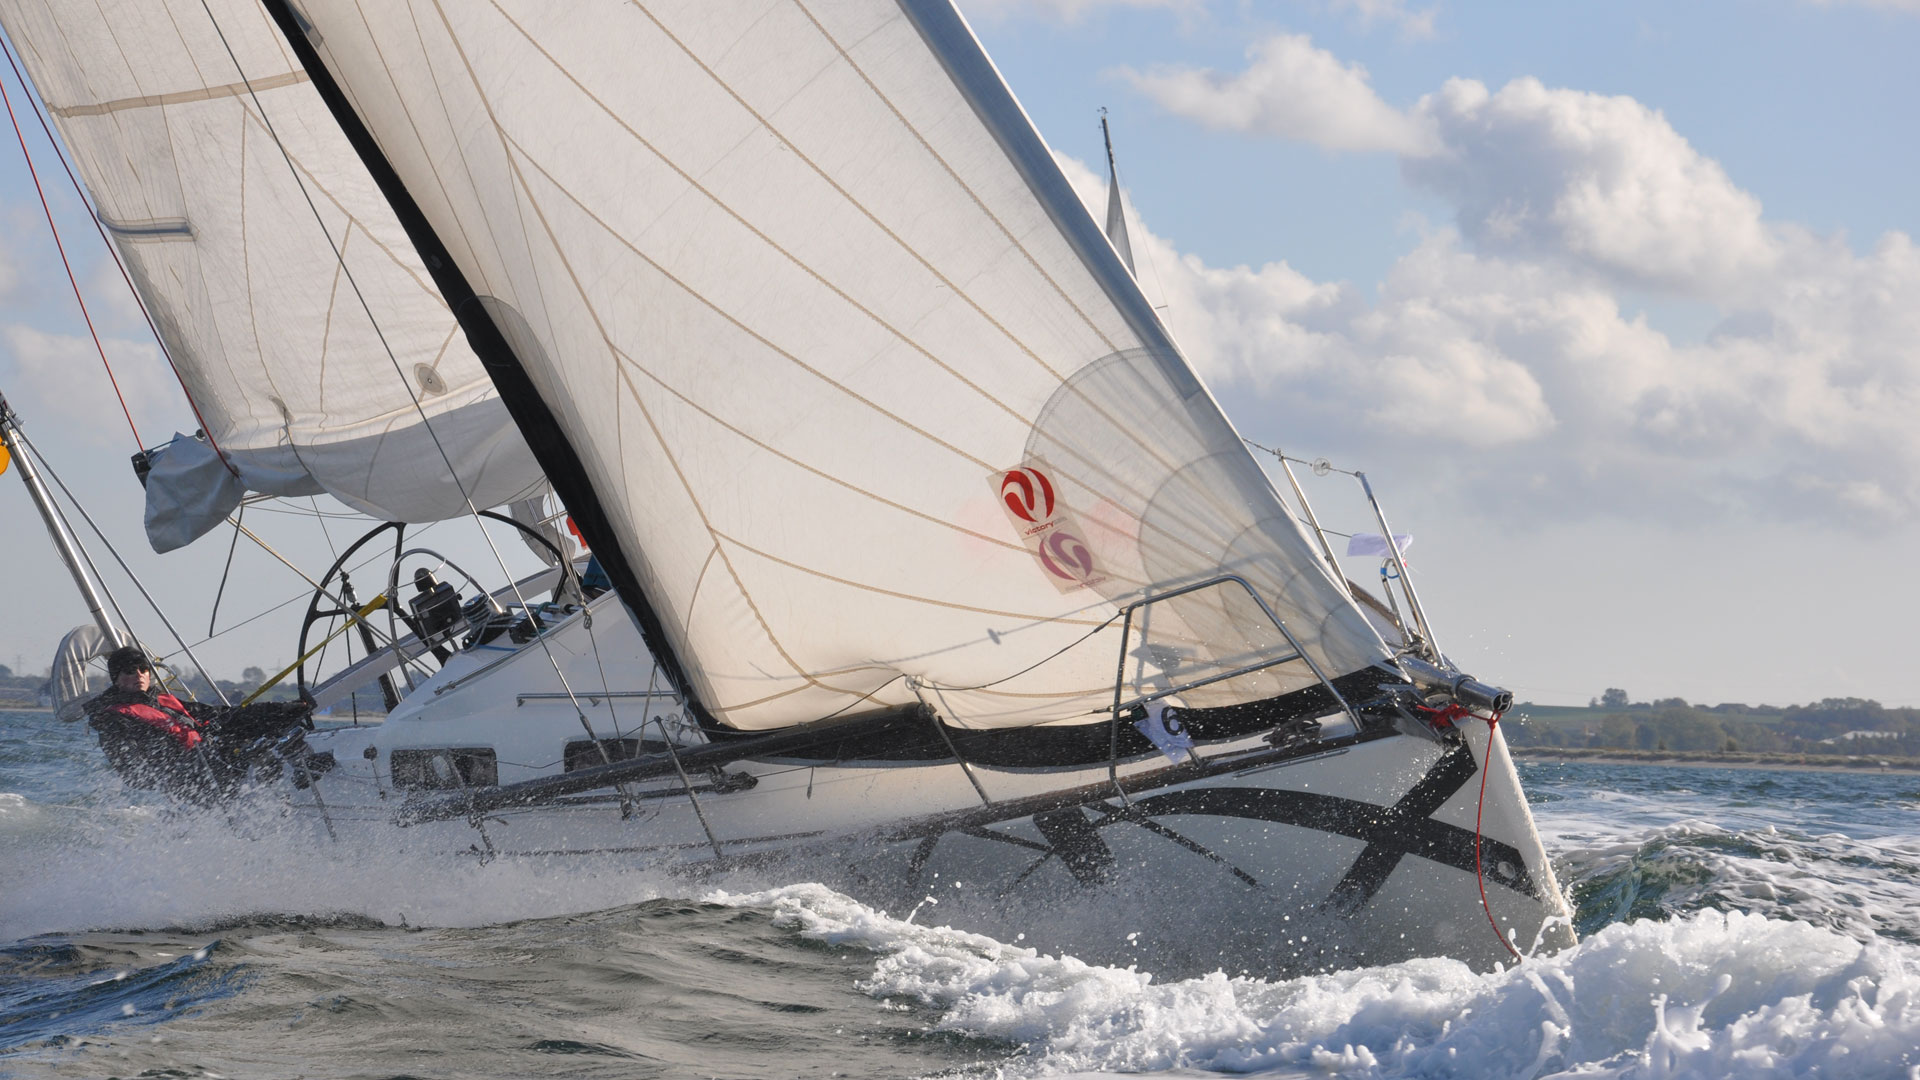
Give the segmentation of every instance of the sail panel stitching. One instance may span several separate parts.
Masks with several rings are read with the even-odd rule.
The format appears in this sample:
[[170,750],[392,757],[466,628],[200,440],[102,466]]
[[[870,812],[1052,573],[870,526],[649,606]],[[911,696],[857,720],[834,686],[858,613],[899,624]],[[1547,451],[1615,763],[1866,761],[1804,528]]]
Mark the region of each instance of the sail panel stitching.
[[[524,154],[501,125],[445,13],[435,1],[435,10],[487,115],[489,125],[501,142],[506,162],[513,174],[526,208],[530,208],[539,222],[553,256],[567,272],[576,294],[606,346],[615,369],[638,409],[663,457],[672,468],[689,502],[704,528],[716,542],[716,550],[744,601],[767,637],[769,643],[798,678],[819,686],[800,663],[788,653],[717,541],[719,537],[676,456],[672,454],[653,417],[617,359],[617,350],[578,273],[562,252],[552,227],[511,150]],[[542,176],[564,194],[550,176],[541,171]],[[536,171],[540,167],[529,158]]]
[[[768,131],[878,228],[918,262],[1012,344],[1031,358],[1117,431],[1122,433],[1160,465],[1173,472],[1174,463],[1161,456],[1151,442],[1138,438],[1132,425],[1124,423],[1103,405],[1089,398],[976,302],[968,292],[948,278],[841,186],[794,143],[788,139],[765,117],[743,99],[654,16],[642,7],[641,11],[674,43]],[[1111,352],[1116,346],[1065,293],[1063,288],[1040,266],[1034,257],[951,166],[906,119],[838,41],[831,36],[800,0],[793,0],[794,5],[874,95],[942,168],[956,184],[1006,236],[1009,242],[1060,295],[1100,338]],[[1133,485],[1048,431],[1039,431],[1031,419],[1021,416],[1020,421],[1032,431],[1038,431],[1041,437],[1085,463],[1094,472],[1105,477],[1130,496],[1145,498]],[[1177,537],[1169,537],[1175,544],[1204,557],[1206,553]],[[1103,494],[1083,476],[1065,474],[1096,494]]]
[[617,242],[686,294],[756,342],[822,382],[926,440],[947,450],[989,474],[999,471],[999,467],[938,436],[888,409],[864,394],[844,384],[780,346],[702,293],[641,250],[584,204],[502,129],[497,128],[504,139],[559,193]]
[[874,95],[954,181],[975,203],[986,217],[993,222],[1010,244],[1024,256],[1033,268],[1104,343],[1110,353],[1121,349],[1068,294],[1064,288],[1044,269],[1013,233],[959,175],[957,170],[935,149],[835,38],[830,35],[801,0],[793,0],[793,4],[841,56],[851,70],[867,85]]
[[[864,217],[986,322],[1055,379],[1075,393],[1116,430],[1132,435],[1132,428],[1113,416],[1105,407],[1072,389],[1071,383],[978,302],[960,285],[952,280],[854,196],[776,126],[735,91],[724,79],[644,6],[635,3],[635,7],[659,28],[660,32],[761,126]],[[931,351],[912,340],[840,290],[776,244],[718,198],[668,160],[609,107],[584,86],[503,10],[501,14],[550,64],[634,138],[745,227],[901,340],[995,405],[1009,413],[1030,431],[1035,431],[1034,422],[933,355]],[[1064,292],[984,203],[904,117],[806,8],[796,0],[795,5],[822,37],[895,118],[899,120],[956,184],[1002,232],[1035,270],[1065,298]],[[1077,458],[1130,495],[1141,496],[1128,482],[1047,431],[1040,435]],[[1172,464],[1159,456],[1150,443],[1135,437],[1130,440],[1171,470]],[[1115,346],[1076,305],[1074,309],[1109,349]],[[1097,489],[1081,476],[1066,474],[1097,494]],[[1195,554],[1205,554],[1178,539],[1172,538]],[[498,0],[492,0],[497,11],[500,7]]]
[[1068,625],[1094,626],[1101,624],[1096,620],[1066,616],[1053,616],[1003,610],[959,603],[885,588],[841,577],[785,559],[755,547],[739,539],[715,530],[715,536],[752,554],[797,571],[855,589],[926,605],[1032,622]]
[[[905,345],[1025,425],[1029,422],[1012,408],[935,356],[932,352],[785,249],[665,155],[577,82],[573,83],[637,141],[690,186],[773,251]],[[751,328],[664,267],[584,203],[495,121],[496,129],[541,175],[606,233],[669,280],[728,321],[791,362],[899,424],[979,465],[983,471],[992,472],[997,467],[922,429],[794,356]],[[556,63],[555,68],[573,82],[571,75]]]
[[[725,212],[743,227],[773,250],[777,252],[794,265],[851,306],[866,316],[901,342],[920,354],[938,367],[947,372],[963,384],[974,390],[987,400],[1009,413],[1013,418],[1030,431],[1034,430],[1033,421],[1019,413],[990,393],[958,372],[934,355],[931,350],[922,345],[832,283],[811,267],[773,241],[769,236],[743,217],[736,211],[660,151],[648,140],[628,124],[619,114],[609,107],[576,79],[523,28],[508,15],[495,0],[492,5],[502,18],[518,32],[528,43],[537,52],[558,72],[564,77],[597,107],[624,130],[637,142],[645,148],[690,186],[708,199],[711,203]],[[803,153],[769,124],[767,120],[743,101],[739,99],[737,95],[733,95],[743,108],[766,130],[791,149],[831,186],[844,197],[852,205],[871,220],[879,228],[924,266],[937,278],[950,289],[967,300],[968,304],[974,307],[988,323],[1006,335],[1010,341],[1038,362],[1057,379],[1062,378],[1048,366],[1029,348],[1001,326],[981,309],[956,286],[923,260],[919,254],[874,217],[866,208],[842,189]],[[637,246],[588,207],[563,184],[545,169],[531,153],[508,135],[489,109],[489,116],[494,122],[502,138],[512,143],[515,149],[559,191],[577,206],[592,220],[617,241],[684,289],[721,315],[745,330],[745,325],[676,277],[664,267],[639,250]],[[859,393],[805,364],[752,331],[746,331],[788,359],[821,378],[829,384],[873,407],[883,415],[900,423],[921,434],[939,440],[894,414],[876,405]],[[1161,465],[1170,471],[1174,471],[1173,464],[1160,456],[1152,445],[1140,439],[1132,433],[1131,427],[1122,423],[1102,406],[1086,398],[1084,394],[1077,394],[1096,412],[1111,424],[1115,430],[1126,433],[1132,441],[1151,456]],[[1145,499],[1144,493],[1134,490],[1131,484],[1102,467],[1098,463],[1086,458],[1078,449],[1071,446],[1049,433],[1041,433],[1052,443],[1081,460],[1098,472],[1117,484],[1122,491],[1131,496]],[[698,65],[717,83],[732,94],[731,88],[727,88],[707,66],[689,50],[649,12],[639,9],[659,27],[664,35],[682,49],[691,60]],[[1178,548],[1184,548],[1187,553],[1206,559],[1211,556],[1209,552],[1182,538],[1164,533],[1164,530],[1155,530],[1163,533]],[[861,72],[862,79],[887,106],[889,110],[905,124],[904,119],[893,106]],[[815,26],[826,40],[833,44],[836,50],[849,65],[859,69],[832,38],[815,22]],[[1067,473],[1066,475],[1097,495],[1105,496],[1095,485],[1088,482],[1083,476]],[[953,179],[973,198],[976,203],[980,201],[955,174]],[[997,471],[997,467],[971,458],[982,465],[984,471]],[[941,159],[942,166],[952,175],[952,169]],[[928,152],[938,159],[939,155],[927,145]],[[1103,342],[1111,348],[1112,342],[1102,336]],[[803,7],[802,12],[812,21],[811,14],[805,12]],[[996,221],[1000,226],[1003,232],[1007,231],[1004,225]],[[477,90],[479,84],[476,76],[474,80]],[[1027,258],[1032,262],[1032,257],[1028,254]],[[923,145],[926,145],[924,139],[920,139]],[[1063,385],[1071,385],[1063,380]],[[942,445],[950,445],[941,441]],[[1150,546],[1142,545],[1150,550]],[[915,136],[919,138],[916,131]]]
[[950,520],[918,510],[811,465],[736,426],[705,407],[624,352],[616,349],[616,355],[657,385],[664,391],[704,417],[759,449],[821,479],[871,499],[893,509],[936,525],[950,529],[970,538],[1014,551],[1026,552],[1024,545],[982,533]]

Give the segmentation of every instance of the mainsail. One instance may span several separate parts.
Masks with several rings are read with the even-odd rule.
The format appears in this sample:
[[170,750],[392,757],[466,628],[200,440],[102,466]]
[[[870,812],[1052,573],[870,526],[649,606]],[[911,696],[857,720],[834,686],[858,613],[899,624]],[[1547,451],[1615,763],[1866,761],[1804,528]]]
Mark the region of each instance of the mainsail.
[[[524,497],[543,482],[537,465],[395,216],[257,0],[0,0],[0,22],[20,53],[213,439],[238,477],[238,485],[202,445],[177,442],[149,481],[149,507],[184,507],[192,522],[156,545],[186,541],[224,518],[243,488],[278,495],[330,493],[356,509],[387,520],[430,521],[467,513],[467,496],[481,508]],[[343,273],[335,246],[372,309],[371,322]],[[459,475],[450,475],[435,436]]]
[[[1089,719],[1113,703],[1117,665],[1135,688],[1226,676],[1289,649],[1258,603],[1233,582],[1141,609],[1122,659],[1118,606],[1227,573],[1245,579],[1330,677],[1367,669],[1390,654],[1324,567],[1162,325],[948,0],[641,0],[637,2],[271,0],[279,19],[421,246],[487,360],[548,468],[577,460],[581,472],[554,480],[695,704],[734,728],[767,729],[919,697],[955,724],[989,727]],[[1191,705],[1249,702],[1318,684],[1312,670],[1297,662],[1225,678],[1185,695]]]

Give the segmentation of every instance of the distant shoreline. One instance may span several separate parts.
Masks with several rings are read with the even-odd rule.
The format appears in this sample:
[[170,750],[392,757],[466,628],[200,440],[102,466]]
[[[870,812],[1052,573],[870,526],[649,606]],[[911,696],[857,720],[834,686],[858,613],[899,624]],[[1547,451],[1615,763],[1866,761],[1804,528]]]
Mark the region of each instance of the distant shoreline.
[[1563,762],[1620,765],[1639,765],[1862,773],[1920,772],[1920,759],[1896,757],[1784,754],[1739,753],[1735,752],[1681,753],[1666,751],[1634,751],[1608,748],[1510,747],[1509,751],[1516,758],[1557,760]]

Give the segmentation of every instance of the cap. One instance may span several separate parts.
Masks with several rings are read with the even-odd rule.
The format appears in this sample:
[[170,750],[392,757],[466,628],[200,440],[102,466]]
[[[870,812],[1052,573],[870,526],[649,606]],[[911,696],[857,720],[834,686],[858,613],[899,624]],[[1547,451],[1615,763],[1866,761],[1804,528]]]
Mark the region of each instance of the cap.
[[117,678],[121,675],[143,669],[151,670],[151,662],[144,650],[138,646],[130,645],[113,650],[107,657],[107,670],[110,678]]

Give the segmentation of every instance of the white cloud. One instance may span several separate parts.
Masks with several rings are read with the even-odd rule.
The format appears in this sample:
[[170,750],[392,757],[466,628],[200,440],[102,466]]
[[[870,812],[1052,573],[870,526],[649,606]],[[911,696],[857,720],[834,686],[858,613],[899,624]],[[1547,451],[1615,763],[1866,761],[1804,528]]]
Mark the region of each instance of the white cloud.
[[[29,431],[56,421],[86,433],[88,440],[98,445],[132,445],[116,394],[89,336],[49,333],[21,322],[0,327],[0,336],[22,390],[15,405],[33,404],[36,409],[22,418]],[[182,422],[191,423],[182,394],[154,343],[103,336],[102,343],[111,362],[114,377],[144,441],[150,446],[166,440]]]
[[1403,171],[1410,181],[1445,196],[1456,208],[1460,229],[1483,251],[1526,256],[1556,255],[1579,260],[1635,286],[1713,294],[1742,289],[1773,270],[1781,255],[1780,244],[1762,221],[1760,201],[1734,185],[1717,163],[1699,154],[1661,115],[1631,98],[1547,88],[1532,78],[1521,78],[1494,93],[1472,80],[1453,80],[1421,101],[1412,114],[1438,136],[1436,152],[1404,158]]
[[90,312],[103,331],[116,331],[139,336],[150,336],[144,314],[136,297],[113,258],[104,253],[95,260],[83,286]]
[[1481,251],[1533,258],[1552,256],[1578,261],[1628,286],[1722,296],[1748,288],[1772,272],[1783,255],[1783,240],[1763,220],[1759,200],[1735,185],[1717,163],[1697,152],[1658,112],[1629,97],[1547,88],[1533,78],[1516,79],[1495,93],[1474,80],[1454,79],[1407,111],[1396,110],[1373,91],[1364,68],[1346,64],[1302,35],[1277,35],[1252,47],[1247,68],[1235,74],[1179,66],[1125,73],[1137,88],[1166,110],[1218,129],[1301,140],[1336,150],[1395,151],[1410,182],[1441,194],[1456,208],[1458,227]]
[[[1434,230],[1394,265],[1371,301],[1350,284],[1315,282],[1284,264],[1213,268],[1136,223],[1132,239],[1144,283],[1202,374],[1259,402],[1257,411],[1235,410],[1244,430],[1365,465],[1395,444],[1394,459],[1423,461],[1426,481],[1492,508],[1577,519],[1599,511],[1662,520],[1712,513],[1883,523],[1920,519],[1920,437],[1911,422],[1920,402],[1920,250],[1904,234],[1890,233],[1865,257],[1791,227],[1766,226],[1776,256],[1744,270],[1741,288],[1720,299],[1721,325],[1698,342],[1676,341],[1621,307],[1614,265],[1572,245],[1554,246],[1550,229],[1537,244],[1475,247],[1455,229]],[[1104,206],[1104,178],[1071,161],[1068,173],[1091,207]],[[1633,256],[1669,266],[1673,254]],[[1667,143],[1685,163],[1693,151]],[[1543,157],[1577,164],[1579,154]]]
[[1304,140],[1335,150],[1385,150],[1413,154],[1430,152],[1436,147],[1421,118],[1395,110],[1373,92],[1366,70],[1358,64],[1343,64],[1328,51],[1315,47],[1307,36],[1280,34],[1255,44],[1248,50],[1249,66],[1237,75],[1222,75],[1209,69],[1170,66],[1156,67],[1144,73],[1123,69],[1123,75],[1164,109],[1214,128]]

